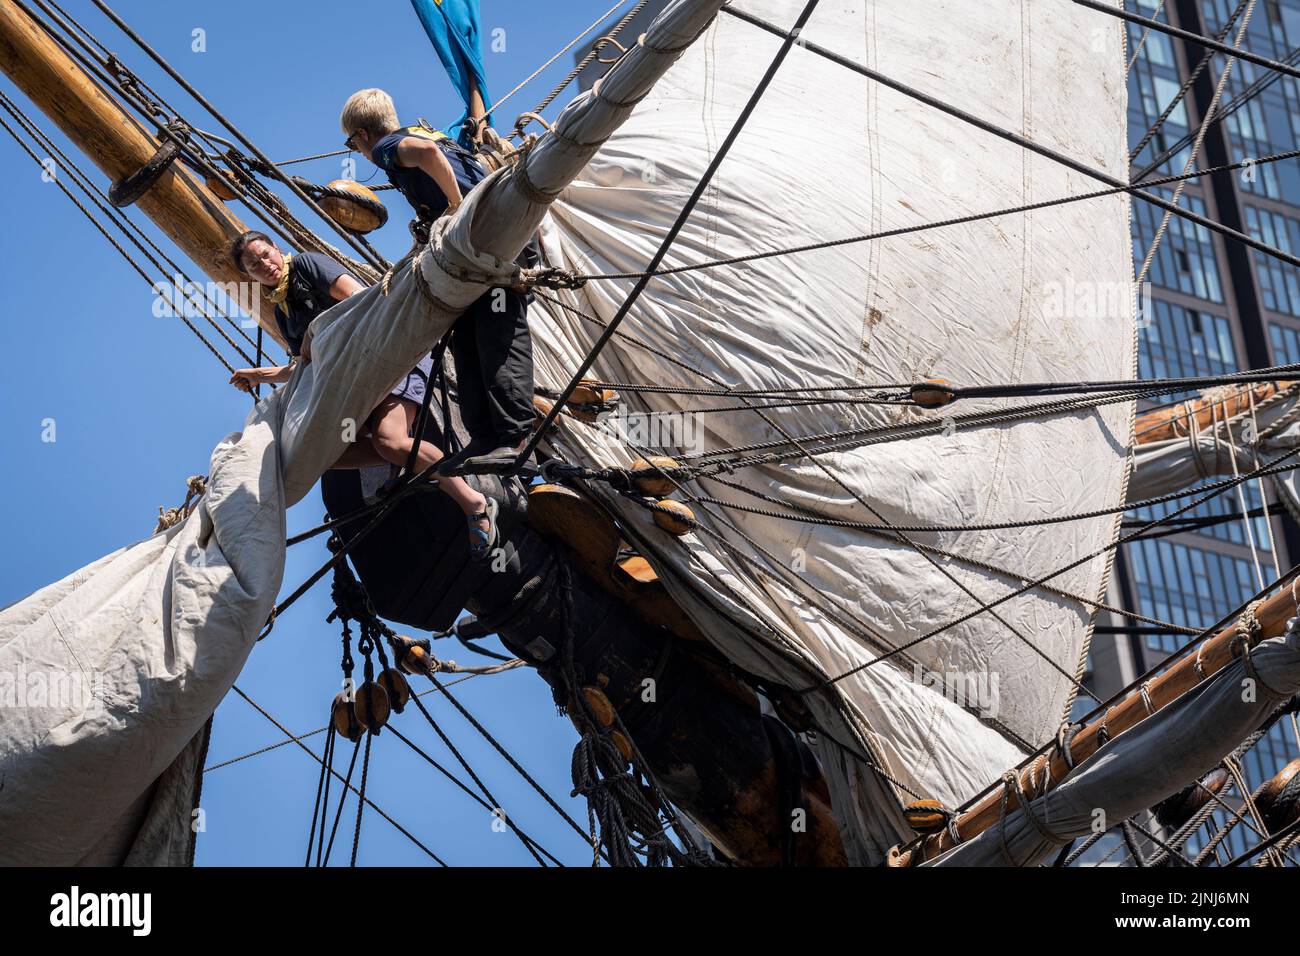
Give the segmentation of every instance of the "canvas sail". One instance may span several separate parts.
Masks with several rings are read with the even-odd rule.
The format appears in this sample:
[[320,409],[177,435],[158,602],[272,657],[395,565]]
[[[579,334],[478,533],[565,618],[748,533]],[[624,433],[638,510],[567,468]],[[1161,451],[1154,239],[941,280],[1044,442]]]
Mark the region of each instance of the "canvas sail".
[[[840,681],[833,679],[1113,540],[1118,519],[1107,517],[1032,529],[923,533],[909,538],[1006,571],[998,574],[859,531],[765,517],[732,508],[696,506],[703,530],[679,540],[657,529],[642,506],[594,482],[591,490],[617,515],[682,605],[724,654],[764,680],[805,690],[821,732],[818,746],[851,859],[872,864],[908,833],[898,810],[914,794],[956,805],[1056,733],[1091,622],[1087,606],[1035,591],[970,620]],[[1131,379],[1135,372],[1128,197],[1120,195],[880,241],[656,278],[593,368],[603,381],[682,387],[788,388],[910,382],[937,376],[959,384]],[[1095,182],[795,47],[668,255],[667,267],[907,226],[1087,191]],[[846,0],[820,7],[801,37],[1117,177],[1128,173],[1121,24],[1068,3],[936,1],[924,5]],[[1117,406],[862,447],[739,471],[728,479],[820,517],[902,525],[994,524],[1118,506],[1123,502],[1132,406]],[[779,39],[724,15],[678,63],[556,204],[543,237],[548,262],[589,275],[643,270],[776,51]],[[544,300],[532,312],[539,384],[562,389],[601,328]],[[769,414],[795,437],[943,416],[895,406],[826,404],[782,408]],[[630,464],[636,429],[565,421],[551,447],[567,460],[597,466]],[[731,411],[694,418],[706,450],[783,438],[754,411]],[[560,300],[608,323],[633,283],[594,281]],[[630,410],[673,414],[737,401],[624,391]],[[1053,580],[1056,586],[1094,599],[1103,593],[1109,562],[1103,555]],[[737,7],[787,28],[802,5],[792,0],[738,0]],[[779,508],[712,479],[688,482],[687,492],[769,509]],[[954,414],[1013,407],[1015,402],[962,402]],[[1114,308],[1074,308],[1079,288]],[[981,694],[943,692],[948,674]],[[649,450],[681,456],[690,449],[670,442]]]

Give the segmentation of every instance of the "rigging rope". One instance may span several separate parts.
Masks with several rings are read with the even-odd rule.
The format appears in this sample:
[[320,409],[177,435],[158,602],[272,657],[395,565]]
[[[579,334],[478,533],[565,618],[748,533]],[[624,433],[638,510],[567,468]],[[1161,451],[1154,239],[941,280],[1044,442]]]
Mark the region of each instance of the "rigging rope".
[[[281,723],[237,686],[233,684],[232,689],[236,693],[296,744],[314,760],[320,762],[322,758],[317,755]],[[386,813],[368,797],[364,797],[365,801],[370,807],[404,836],[441,866],[448,866],[445,862],[407,830]],[[345,779],[330,767],[330,774],[341,781]],[[349,785],[346,787],[356,794],[357,790]]]
[[[824,47],[800,37],[799,44],[805,49],[972,126],[1041,155],[1084,175],[1113,187],[1130,185],[1109,174],[1091,167],[1047,146],[994,124],[838,54]],[[1300,267],[1300,258],[1201,215],[1176,206],[1159,196],[1138,188],[1131,193],[1136,197],[1228,238],[1232,238],[1277,260]],[[721,11],[779,37],[791,38],[791,34],[779,27],[734,6],[723,6]]]

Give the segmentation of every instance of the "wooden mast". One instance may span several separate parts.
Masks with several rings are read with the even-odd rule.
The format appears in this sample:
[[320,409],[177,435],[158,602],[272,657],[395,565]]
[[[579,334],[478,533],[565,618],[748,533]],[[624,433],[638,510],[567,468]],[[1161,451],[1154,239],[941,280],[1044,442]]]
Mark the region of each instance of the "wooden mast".
[[[26,13],[7,0],[0,0],[0,68],[112,182],[136,172],[157,152],[161,142],[144,133],[122,105],[108,96]],[[196,177],[178,161],[135,203],[213,282],[241,284],[238,300],[274,339],[284,345],[270,307],[263,307],[261,286],[236,272],[227,255],[232,239],[248,228]]]

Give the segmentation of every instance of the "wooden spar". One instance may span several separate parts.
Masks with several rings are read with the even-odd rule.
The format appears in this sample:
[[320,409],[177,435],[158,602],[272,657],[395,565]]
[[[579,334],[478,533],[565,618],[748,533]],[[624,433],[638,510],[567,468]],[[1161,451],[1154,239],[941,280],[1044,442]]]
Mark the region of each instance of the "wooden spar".
[[[1077,766],[1098,751],[1102,745],[1103,727],[1109,740],[1128,730],[1150,715],[1140,688],[1136,688],[1074,735],[1069,746],[1071,760],[1068,764],[1057,748],[1034,760],[1019,773],[1021,788],[1027,793],[1040,793],[1043,773],[1047,772],[1047,789],[1052,789],[1069,774],[1071,766]],[[1200,653],[1189,653],[1145,685],[1153,713],[1162,709],[1231,663],[1237,655],[1233,645],[1236,639],[1238,621],[1198,645]],[[1285,633],[1287,619],[1297,615],[1297,604],[1290,587],[1285,587],[1257,606],[1256,615],[1261,641]],[[956,828],[963,842],[973,838],[1000,820],[1004,789],[997,787],[956,819]],[[918,847],[903,851],[896,847],[891,853],[890,866],[907,866],[934,859],[954,846],[951,835],[946,830],[926,837]],[[1016,792],[1005,792],[1008,813],[1020,806]],[[1281,580],[1290,582],[1300,570],[1298,566]]]
[[[111,181],[118,181],[140,169],[158,150],[160,142],[143,132],[121,104],[106,95],[42,28],[13,3],[0,3],[0,68]],[[231,296],[279,343],[284,345],[270,306],[263,307],[261,285],[239,274],[228,259],[229,243],[248,227],[178,161],[135,203],[212,280],[219,283],[238,283],[238,295]],[[177,301],[185,299],[184,290],[177,290]]]
[[1150,412],[1138,417],[1135,426],[1136,444],[1140,445],[1187,437],[1193,418],[1198,428],[1211,427],[1215,421],[1233,417],[1249,410],[1252,402],[1256,405],[1297,383],[1290,381],[1268,382],[1237,387],[1227,394],[1219,397],[1200,397],[1171,407]]

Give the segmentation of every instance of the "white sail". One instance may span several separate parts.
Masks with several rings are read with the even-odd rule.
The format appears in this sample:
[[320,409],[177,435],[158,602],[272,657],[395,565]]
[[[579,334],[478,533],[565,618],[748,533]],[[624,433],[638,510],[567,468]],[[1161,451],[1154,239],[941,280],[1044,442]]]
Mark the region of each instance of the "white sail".
[[[805,689],[822,734],[819,747],[851,859],[873,863],[907,833],[898,809],[911,793],[956,805],[1056,733],[1091,621],[1085,605],[1036,590],[980,615],[837,682],[825,683],[970,612],[1113,541],[1116,516],[1041,528],[913,534],[909,538],[1006,571],[994,573],[863,532],[697,505],[702,531],[678,540],[655,528],[646,509],[594,481],[590,487],[620,518],[683,606],[727,657],[766,680]],[[593,368],[602,380],[663,386],[785,389],[915,381],[938,376],[959,385],[1133,378],[1135,349],[1128,197],[1120,195],[862,244],[656,278]],[[954,119],[796,45],[668,255],[668,267],[936,221],[1093,190],[1095,180]],[[1066,2],[940,0],[916,4],[845,0],[821,5],[801,37],[1118,178],[1128,173],[1121,24]],[[774,505],[707,478],[687,483],[687,491],[765,509],[798,508],[826,518],[903,525],[997,524],[1121,505],[1133,407],[1120,405],[996,426],[950,428],[939,434],[740,470],[729,479],[791,504]],[[555,206],[543,243],[549,263],[587,274],[643,270],[776,52],[780,39],[723,15],[672,70]],[[562,389],[601,328],[542,300],[532,313],[540,384]],[[768,414],[796,437],[942,417],[896,406],[827,404],[778,409]],[[625,466],[633,458],[616,429],[566,420],[552,447],[571,462]],[[737,447],[783,437],[751,410],[695,418],[706,449]],[[559,294],[565,303],[609,322],[633,284],[621,279]],[[636,410],[675,413],[739,401],[627,391],[622,400]],[[1102,595],[1110,561],[1103,555],[1052,580],[1055,586],[1093,599]],[[736,6],[788,29],[803,5],[795,0],[737,0]],[[1110,310],[1073,308],[1078,288],[1116,303]],[[1006,401],[962,402],[953,415],[1013,406]],[[936,691],[951,674],[975,695]],[[713,382],[637,345],[651,346],[712,378]],[[899,790],[865,764],[870,760],[907,789]]]

